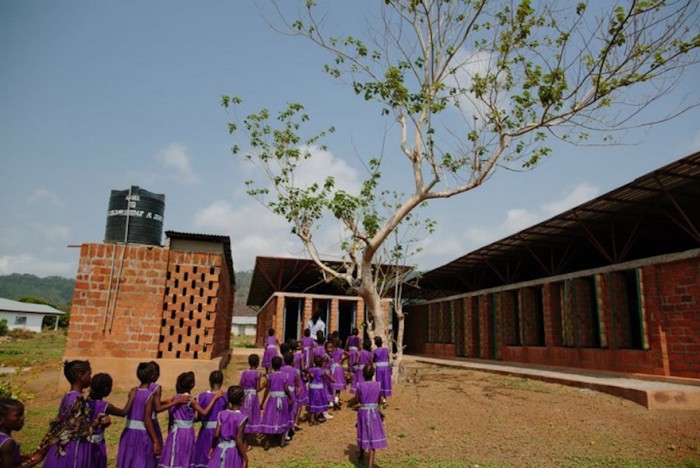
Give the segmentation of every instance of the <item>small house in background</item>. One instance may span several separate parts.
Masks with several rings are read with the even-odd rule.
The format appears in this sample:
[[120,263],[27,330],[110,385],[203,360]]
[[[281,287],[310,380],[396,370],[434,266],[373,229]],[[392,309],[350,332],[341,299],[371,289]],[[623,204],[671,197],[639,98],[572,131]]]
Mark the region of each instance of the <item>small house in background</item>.
[[232,326],[231,333],[235,336],[256,336],[257,313],[258,312],[242,303],[235,303],[234,308],[234,314],[232,320]]
[[54,330],[58,324],[58,318],[65,313],[46,304],[26,303],[3,298],[0,298],[0,320],[6,320],[8,329],[24,329],[36,332],[41,332],[44,317],[56,317]]
[[[344,285],[337,282],[326,283],[319,268],[312,260],[295,258],[257,257],[246,305],[260,309],[257,316],[256,345],[261,346],[270,328],[274,329],[277,337],[282,341],[300,337],[306,324],[316,310],[322,310],[321,318],[326,325],[327,334],[337,330],[342,341],[356,328],[362,333],[363,326],[367,321],[367,312],[363,298],[349,293]],[[388,299],[382,303],[387,317],[390,312],[391,303]],[[325,262],[331,264],[340,266],[340,262]]]

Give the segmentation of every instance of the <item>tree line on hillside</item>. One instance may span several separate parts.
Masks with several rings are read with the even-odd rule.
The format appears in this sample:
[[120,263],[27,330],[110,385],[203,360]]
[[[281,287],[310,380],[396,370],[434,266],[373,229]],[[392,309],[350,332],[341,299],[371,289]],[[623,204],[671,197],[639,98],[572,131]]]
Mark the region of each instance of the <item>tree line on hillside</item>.
[[[57,276],[39,277],[32,274],[21,274],[15,273],[7,275],[0,275],[0,297],[24,302],[43,303],[66,312],[70,311],[75,283],[74,279]],[[252,276],[252,271],[238,271],[236,275],[236,301],[242,303],[246,302]]]

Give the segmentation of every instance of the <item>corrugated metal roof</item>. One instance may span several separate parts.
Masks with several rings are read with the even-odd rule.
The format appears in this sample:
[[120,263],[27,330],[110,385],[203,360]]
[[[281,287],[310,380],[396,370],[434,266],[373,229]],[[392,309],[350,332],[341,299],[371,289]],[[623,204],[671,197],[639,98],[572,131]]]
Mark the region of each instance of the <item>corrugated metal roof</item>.
[[[325,281],[321,271],[313,260],[308,259],[277,257],[263,257],[257,256],[247,302],[247,306],[260,307],[276,292],[283,292],[343,296],[357,296],[344,281],[340,280]],[[344,263],[337,261],[322,261],[325,265],[338,270],[344,267]],[[391,271],[394,267],[390,265],[382,264],[381,268],[385,271]],[[401,266],[401,270],[411,271],[411,267]],[[375,264],[375,269],[380,264]]]
[[0,298],[0,311],[28,313],[33,313],[47,315],[64,315],[64,312],[44,304],[40,304],[26,303],[8,299]]
[[[337,282],[326,283],[323,278],[322,273],[313,261],[309,259],[274,257],[263,257],[257,256],[247,301],[247,306],[260,307],[276,292],[287,292],[336,295],[350,295],[345,285]],[[342,266],[342,262],[324,262],[330,265]]]
[[474,251],[424,274],[420,282],[421,289],[411,292],[413,296],[428,298],[459,292],[466,292],[593,268],[649,257],[693,249],[700,246],[700,151],[655,170],[623,186],[522,231]]

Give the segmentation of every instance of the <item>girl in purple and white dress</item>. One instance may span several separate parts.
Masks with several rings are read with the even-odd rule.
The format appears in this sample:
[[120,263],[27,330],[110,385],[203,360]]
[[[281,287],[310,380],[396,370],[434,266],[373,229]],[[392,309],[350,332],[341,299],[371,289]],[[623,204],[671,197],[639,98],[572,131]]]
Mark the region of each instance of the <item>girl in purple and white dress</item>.
[[38,452],[31,455],[20,456],[20,446],[12,437],[12,432],[21,430],[24,425],[24,415],[25,409],[23,403],[18,400],[10,398],[2,398],[0,401],[0,466],[5,467],[20,467],[27,468],[36,465],[42,461],[42,456]]
[[315,345],[315,341],[311,334],[310,329],[306,328],[304,331],[304,335],[301,341],[301,350],[303,358],[303,368],[307,368],[313,366],[313,349]]
[[[202,424],[195,443],[194,454],[192,464],[192,468],[202,468],[206,467],[209,461],[208,454],[212,444],[217,424],[217,419],[219,412],[225,410],[227,405],[227,399],[223,396],[217,400],[208,415],[200,417]],[[211,372],[209,377],[210,389],[199,394],[197,401],[201,407],[205,408],[214,399],[216,392],[220,392],[223,382],[223,373],[219,370]]]
[[160,368],[158,363],[154,361],[150,361],[145,364],[152,379],[147,388],[152,392],[153,396],[152,404],[151,419],[157,439],[158,439],[160,448],[162,449],[164,443],[162,433],[157,416],[157,414],[162,412],[170,408],[175,405],[183,404],[186,400],[176,400],[172,399],[165,401],[162,400],[162,388],[157,382],[160,376]]
[[[155,467],[162,448],[162,434],[156,431],[155,419],[155,399],[160,397],[160,386],[154,383],[159,377],[159,367],[155,362],[151,361],[138,364],[136,373],[140,384],[135,390],[135,396],[127,417],[125,428],[121,434],[117,458],[117,468],[150,468]],[[170,406],[182,404],[185,400],[168,403]]]
[[286,446],[286,433],[291,427],[289,423],[289,401],[291,397],[287,382],[287,375],[280,372],[282,360],[278,355],[272,359],[272,367],[273,371],[267,375],[267,379],[264,385],[264,394],[260,409],[264,409],[262,416],[260,427],[260,432],[267,435],[265,438],[264,445],[265,450],[269,449],[271,435],[281,435],[280,447]]
[[279,341],[275,335],[275,331],[272,327],[268,331],[268,335],[264,341],[264,351],[262,361],[262,366],[265,370],[267,374],[270,372],[272,358],[278,355],[278,351]]
[[340,342],[337,340],[333,344],[331,355],[332,360],[331,365],[330,372],[334,379],[334,381],[331,387],[334,393],[333,398],[333,404],[336,409],[340,409],[340,392],[346,390],[347,385],[345,375],[345,371],[342,365],[343,361],[347,359],[348,353],[339,346]]
[[299,372],[293,365],[294,361],[294,356],[293,351],[289,350],[285,352],[283,357],[285,365],[281,368],[281,372],[287,375],[287,385],[291,395],[289,406],[289,424],[291,433],[287,435],[287,440],[291,440],[291,436],[295,430],[299,429],[297,417],[298,417],[298,407],[299,405],[298,398],[300,394],[300,388],[302,384]]
[[260,359],[257,354],[250,354],[248,358],[249,369],[241,372],[240,385],[244,393],[244,399],[240,410],[248,417],[248,421],[245,427],[245,434],[253,437],[260,432],[260,424],[261,416],[260,403],[258,394],[262,389],[261,373],[258,369]]
[[374,467],[375,450],[388,447],[383,425],[383,415],[381,414],[378,406],[380,398],[380,386],[378,382],[372,380],[374,373],[374,369],[372,365],[365,365],[363,368],[363,382],[358,383],[357,390],[357,395],[359,406],[356,425],[357,439],[357,443],[360,450],[360,460],[364,457],[366,451],[368,455],[368,467]]
[[389,359],[390,357],[388,348],[383,347],[383,341],[381,337],[375,336],[374,340],[376,348],[373,353],[374,364],[376,368],[376,379],[379,383],[381,389],[380,393],[382,402],[385,405],[387,397],[391,396],[392,392],[392,371]]
[[187,401],[187,404],[183,404],[170,408],[169,412],[170,420],[170,429],[164,445],[158,466],[160,468],[191,468],[194,456],[195,439],[194,422],[197,415],[207,416],[216,402],[223,394],[220,390],[216,392],[205,409],[196,400],[191,398],[190,394],[195,384],[195,375],[192,371],[179,374],[176,383],[176,394],[172,400],[177,401]]
[[294,353],[294,359],[293,364],[300,378],[301,383],[297,400],[297,412],[295,416],[295,431],[300,429],[299,423],[302,409],[308,405],[308,383],[306,379],[306,375],[303,373],[303,369],[305,369],[303,351],[300,350],[297,342],[293,340],[290,343],[290,347]]
[[248,464],[247,447],[245,440],[245,429],[248,419],[246,415],[240,409],[244,396],[243,388],[239,386],[230,386],[227,392],[227,397],[229,404],[229,408],[220,412],[217,418],[217,425],[211,447],[208,453],[208,468],[247,468]]
[[357,328],[353,328],[351,334],[346,341],[346,350],[348,354],[348,372],[354,374],[356,370],[356,366],[358,362],[361,342],[359,335],[358,336],[359,332]]
[[126,417],[130,409],[136,394],[136,389],[132,389],[129,394],[127,402],[123,408],[117,408],[103,399],[110,395],[112,390],[113,381],[110,375],[105,373],[98,373],[92,377],[88,401],[88,405],[91,410],[91,421],[95,421],[92,435],[90,439],[93,457],[91,466],[95,468],[106,468],[108,459],[106,445],[104,438],[104,431],[111,423],[110,415],[122,417]]
[[364,366],[373,364],[374,356],[371,349],[371,343],[369,339],[365,339],[363,342],[363,348],[360,352],[358,357],[358,361],[351,385],[350,392],[354,394],[356,393],[358,383],[364,381],[363,374],[363,370]]
[[91,425],[88,420],[90,411],[86,400],[83,395],[83,391],[91,385],[91,368],[88,361],[75,360],[64,362],[64,375],[71,386],[71,390],[65,394],[60,404],[56,423],[66,422],[70,419],[79,419],[78,424],[81,430],[73,431],[78,428],[66,428],[66,432],[72,434],[67,442],[61,437],[48,449],[43,466],[47,468],[91,468],[92,460],[92,447],[86,435],[82,435],[82,428],[86,429]]
[[317,355],[314,359],[314,366],[309,368],[304,371],[309,381],[309,395],[308,410],[311,415],[310,423],[315,424],[326,421],[325,412],[327,411],[329,402],[326,387],[326,381],[333,382],[333,378],[328,373],[323,366],[323,358]]

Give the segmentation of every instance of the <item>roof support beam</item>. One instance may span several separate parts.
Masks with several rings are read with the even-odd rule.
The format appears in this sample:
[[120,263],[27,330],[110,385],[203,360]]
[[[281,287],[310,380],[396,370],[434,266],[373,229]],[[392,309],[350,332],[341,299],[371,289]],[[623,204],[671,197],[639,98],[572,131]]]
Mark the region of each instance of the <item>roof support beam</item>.
[[610,263],[615,263],[613,258],[605,248],[596,237],[594,234],[578,216],[574,211],[574,217],[578,223],[582,228],[586,234],[586,235],[589,240],[593,245],[606,259]]
[[[689,234],[698,242],[700,242],[700,232],[687,215],[683,209],[677,201],[672,195],[666,188],[661,181],[658,176],[655,175],[654,178],[657,183],[661,188],[668,199],[673,205],[678,213],[681,217],[684,222],[687,229],[683,229]],[[678,225],[683,227],[679,222]]]

